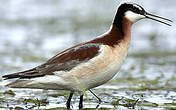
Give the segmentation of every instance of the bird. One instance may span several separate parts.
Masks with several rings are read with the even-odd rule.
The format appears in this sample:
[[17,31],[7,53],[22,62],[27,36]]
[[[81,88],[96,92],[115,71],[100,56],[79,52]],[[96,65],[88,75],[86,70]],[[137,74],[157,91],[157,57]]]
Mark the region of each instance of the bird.
[[110,28],[107,32],[96,38],[92,40],[78,44],[59,53],[48,60],[44,63],[38,66],[28,70],[5,75],[3,77],[4,80],[14,79],[15,80],[6,85],[7,87],[12,88],[27,88],[53,90],[65,90],[70,91],[69,97],[66,103],[66,107],[70,110],[71,101],[72,97],[75,92],[78,92],[80,95],[79,108],[83,108],[83,101],[84,91],[88,90],[94,94],[97,97],[91,90],[91,89],[99,86],[109,81],[119,72],[120,68],[124,61],[127,55],[130,44],[131,38],[131,29],[133,24],[138,21],[145,18],[151,19],[169,26],[171,25],[172,20],[149,13],[141,6],[135,3],[131,2],[124,2],[126,3],[121,3],[118,7]]

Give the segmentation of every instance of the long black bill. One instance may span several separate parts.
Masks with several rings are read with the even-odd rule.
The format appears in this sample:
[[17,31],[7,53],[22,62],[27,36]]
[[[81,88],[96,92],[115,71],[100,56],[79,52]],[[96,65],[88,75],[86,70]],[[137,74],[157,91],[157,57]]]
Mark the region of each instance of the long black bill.
[[146,13],[145,17],[151,19],[155,21],[157,21],[164,24],[169,25],[167,26],[172,26],[172,25],[163,21],[157,20],[159,19],[151,18],[154,17],[164,20],[168,22],[174,22],[172,20],[162,17],[148,13]]

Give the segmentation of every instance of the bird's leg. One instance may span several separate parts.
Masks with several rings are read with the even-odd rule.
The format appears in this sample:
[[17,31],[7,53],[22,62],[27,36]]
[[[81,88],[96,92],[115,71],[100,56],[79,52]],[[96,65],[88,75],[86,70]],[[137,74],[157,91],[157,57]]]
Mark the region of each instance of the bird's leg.
[[79,108],[80,109],[84,108],[83,107],[83,96],[85,95],[82,95],[84,94],[80,95]]
[[102,102],[100,98],[90,89],[89,90],[91,94],[92,92],[93,96],[95,96],[98,100],[99,104]]
[[70,92],[69,97],[66,103],[67,108],[70,109],[70,104],[72,97],[74,93],[72,92]]

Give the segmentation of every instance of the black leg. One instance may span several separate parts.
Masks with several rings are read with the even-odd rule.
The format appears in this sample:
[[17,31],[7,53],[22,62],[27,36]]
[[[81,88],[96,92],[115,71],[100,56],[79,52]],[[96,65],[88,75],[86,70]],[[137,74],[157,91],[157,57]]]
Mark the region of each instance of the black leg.
[[93,95],[94,96],[98,99],[98,106],[97,104],[96,109],[99,107],[102,101],[101,100],[90,88],[89,90]]
[[71,92],[68,99],[66,103],[67,108],[70,109],[70,104],[73,94],[73,92]]
[[100,98],[90,89],[89,90],[98,100],[99,104],[102,102]]
[[81,109],[83,108],[83,95],[80,96],[79,109]]

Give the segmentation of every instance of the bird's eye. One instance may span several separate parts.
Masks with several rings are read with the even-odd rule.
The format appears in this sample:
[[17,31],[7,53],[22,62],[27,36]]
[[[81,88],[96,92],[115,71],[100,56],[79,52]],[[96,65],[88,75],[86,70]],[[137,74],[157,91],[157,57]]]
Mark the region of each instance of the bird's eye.
[[134,12],[138,12],[138,9],[136,8],[134,8]]
[[140,10],[140,13],[143,14],[146,12],[144,10]]

